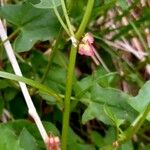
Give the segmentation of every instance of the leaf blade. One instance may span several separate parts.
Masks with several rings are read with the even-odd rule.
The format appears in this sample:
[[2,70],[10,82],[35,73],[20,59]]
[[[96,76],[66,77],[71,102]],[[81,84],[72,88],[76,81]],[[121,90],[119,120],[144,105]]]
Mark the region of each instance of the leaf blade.
[[40,3],[33,5],[34,7],[44,9],[54,9],[52,8],[57,7],[61,5],[61,1],[59,0],[41,0]]

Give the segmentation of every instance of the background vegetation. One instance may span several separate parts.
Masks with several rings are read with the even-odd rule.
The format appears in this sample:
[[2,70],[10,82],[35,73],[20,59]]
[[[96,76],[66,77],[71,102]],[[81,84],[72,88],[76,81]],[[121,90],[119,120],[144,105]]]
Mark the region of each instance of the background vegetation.
[[[149,80],[150,76],[150,0],[94,0],[66,0],[63,6],[63,0],[42,0],[41,2],[36,0],[27,0],[23,1],[15,0],[3,1],[1,0],[0,15],[8,35],[7,39],[1,41],[0,56],[0,131],[0,150],[46,150],[45,145],[34,121],[34,117],[28,113],[28,108],[25,101],[17,81],[21,81],[27,84],[29,92],[36,109],[49,136],[54,137],[59,136],[62,150],[112,150],[116,149],[123,150],[146,150],[150,149],[150,84]],[[95,55],[96,61],[91,57],[77,53],[79,50],[78,46],[87,33],[91,33],[94,38]],[[12,45],[24,78],[14,75],[13,69],[3,46],[6,41],[10,41]],[[47,150],[58,150],[58,147],[52,148],[47,146]],[[76,41],[71,42],[70,38]],[[65,7],[67,12],[65,15]]]

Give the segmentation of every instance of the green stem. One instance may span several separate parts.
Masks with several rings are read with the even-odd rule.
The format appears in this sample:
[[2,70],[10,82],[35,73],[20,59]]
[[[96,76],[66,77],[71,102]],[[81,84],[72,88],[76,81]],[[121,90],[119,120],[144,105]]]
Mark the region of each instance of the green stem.
[[71,11],[72,7],[74,4],[73,0],[66,0],[67,7],[68,11],[68,13]]
[[71,35],[72,36],[74,37],[74,32],[73,32],[71,23],[69,19],[69,17],[67,13],[66,6],[64,0],[61,0],[62,7],[66,21],[68,27]]
[[67,27],[60,16],[60,15],[56,7],[54,7],[54,12],[56,16],[61,24],[63,28],[70,37],[70,33]]
[[139,129],[141,127],[147,116],[150,111],[150,102],[146,107],[144,111],[141,113],[139,115],[130,126],[123,134],[121,134],[119,139],[117,140],[118,144],[119,144],[131,139],[133,136]]
[[[65,97],[64,102],[64,106],[63,119],[62,136],[61,146],[61,150],[66,150],[67,146],[67,140],[69,125],[70,108],[70,101],[72,89],[73,80],[74,72],[75,63],[77,51],[77,47],[75,47],[72,45],[70,54],[68,70],[67,76],[66,89]],[[82,35],[84,32],[90,18],[92,10],[94,4],[94,0],[88,0],[88,1],[85,13],[79,28],[80,32],[78,30],[77,33],[75,36],[77,39],[78,41],[82,36]]]
[[61,38],[62,30],[63,29],[60,29],[59,34],[56,40],[56,42],[50,54],[48,64],[44,73],[42,77],[41,82],[42,84],[44,82],[49,72],[50,67],[51,65],[56,52],[57,52],[58,46]]
[[16,52],[15,53],[16,57],[23,63],[29,64],[27,63],[26,62],[17,52]]
[[67,143],[67,139],[69,124],[70,107],[70,100],[72,88],[73,79],[74,69],[76,57],[77,49],[76,47],[72,46],[71,49],[70,57],[69,61],[68,72],[67,77],[66,90],[64,104],[63,120],[62,135],[62,137],[61,150],[66,150]]
[[87,25],[89,21],[90,15],[91,17],[92,7],[93,9],[94,0],[90,0],[92,1],[88,0],[88,2],[87,7],[85,11],[84,16],[78,30],[76,34],[76,38],[79,40],[83,34]]

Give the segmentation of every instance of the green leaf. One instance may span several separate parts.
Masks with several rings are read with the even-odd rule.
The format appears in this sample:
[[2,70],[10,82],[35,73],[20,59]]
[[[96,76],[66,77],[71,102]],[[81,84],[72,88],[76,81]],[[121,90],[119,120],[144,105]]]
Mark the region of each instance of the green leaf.
[[117,76],[118,76],[117,72],[115,72],[107,73],[104,69],[100,68],[96,70],[93,76],[94,76],[94,79],[100,86],[105,87],[111,87],[113,82],[114,82]]
[[91,144],[87,144],[73,131],[70,127],[68,137],[68,148],[66,149],[71,150],[95,150],[94,146],[90,145]]
[[92,86],[93,82],[92,78],[89,76],[87,77],[86,77],[80,81],[77,81],[75,85],[74,86],[74,90],[76,94],[76,97],[80,97],[79,98],[83,96],[84,95],[85,97],[85,94],[88,98],[89,92],[88,91],[91,86]]
[[106,134],[104,138],[104,144],[105,142],[108,146],[110,144],[112,147],[112,143],[116,140],[116,131],[114,127],[109,127],[107,131],[106,130]]
[[88,90],[92,87],[93,83],[95,83],[95,82],[99,84],[100,86],[105,87],[110,87],[115,78],[117,77],[117,73],[115,72],[107,73],[107,72],[100,68],[96,70],[93,74],[94,75],[88,76],[84,78],[80,81],[77,81],[74,86],[74,90],[76,94],[76,97],[82,97],[82,95],[86,93],[87,97],[89,93],[88,94]]
[[10,86],[8,82],[5,80],[0,80],[0,89],[4,89]]
[[13,130],[10,129],[6,127],[0,127],[0,149],[3,150],[24,150],[24,149],[20,147],[19,143],[19,139],[18,141],[17,137],[13,131]]
[[51,105],[56,104],[56,102],[55,98],[46,94],[39,92],[39,94],[43,99],[47,101],[47,103]]
[[114,124],[118,129],[120,126],[121,125],[125,122],[124,121],[123,119],[118,119],[115,115],[107,106],[106,104],[104,107],[104,110],[107,115],[110,119],[113,125]]
[[16,90],[16,89],[11,87],[7,87],[7,88],[4,92],[4,99],[8,101],[9,101],[13,99],[14,99],[15,95],[16,96],[18,92],[18,90]]
[[10,111],[12,115],[15,119],[19,119],[24,117],[28,115],[28,110],[26,104],[23,100],[23,99],[22,95],[19,94],[15,96],[14,99],[9,102]]
[[130,121],[131,123],[135,117],[135,113],[134,111],[127,102],[127,100],[131,97],[121,91],[111,88],[103,88],[101,87],[97,84],[95,84],[91,89],[91,99],[89,100],[85,98],[81,99],[81,102],[88,103],[88,106],[84,113],[82,117],[82,122],[85,123],[90,120],[95,118],[105,123],[106,124],[114,125],[106,113],[104,109],[104,106],[107,105],[107,106],[112,113],[118,118],[116,119]]
[[[150,102],[150,81],[149,81],[145,83],[143,87],[139,90],[139,92],[137,96],[129,99],[128,102],[134,109],[140,113],[143,112],[146,107]],[[150,122],[150,112],[147,117],[147,118]]]
[[[1,130],[7,129],[7,128],[12,130],[13,134],[15,133],[15,135],[13,136],[19,137],[18,143],[20,143],[21,147],[23,147],[24,148],[25,144],[29,142],[26,138],[27,138],[28,135],[28,137],[31,141],[30,142],[34,143],[35,146],[36,142],[39,149],[39,147],[44,148],[45,146],[38,129],[36,125],[34,125],[36,124],[29,121],[25,120],[14,120],[16,121],[12,121],[7,123],[1,123],[0,126],[0,145],[3,142],[5,142],[5,138],[1,136],[2,131]],[[59,136],[59,132],[58,130],[52,123],[48,122],[43,122],[43,124],[47,132],[48,133],[52,133],[54,135]],[[8,149],[9,150],[21,150],[19,149],[10,149],[12,148]],[[8,140],[9,138],[9,134],[7,138],[7,134],[5,136]],[[6,140],[7,144],[9,144],[8,142],[10,141]],[[0,150],[4,150],[6,149],[1,149],[1,147],[0,146]],[[20,149],[23,150],[27,150],[29,149]],[[34,141],[34,137],[35,139],[37,141]],[[20,141],[22,140],[27,140],[25,141]],[[26,129],[26,131],[23,130]],[[32,141],[31,139],[32,137]],[[25,147],[27,148],[27,146]]]
[[134,150],[131,140],[121,145],[122,146],[118,149],[120,150]]
[[130,7],[129,6],[126,1],[122,0],[118,0],[118,4],[122,9],[123,10],[125,11],[126,10]]
[[57,7],[61,5],[61,0],[41,0],[39,4],[34,5],[34,7],[38,8],[47,9],[51,9],[55,7]]
[[37,146],[36,140],[35,139],[29,132],[25,127],[20,134],[19,138],[21,147],[25,149],[23,150],[39,150],[39,148]]
[[17,52],[21,52],[30,50],[37,41],[45,41],[54,38],[57,34],[59,30],[59,26],[60,27],[57,19],[53,12],[53,11],[48,10],[44,10],[33,7],[31,4],[26,2],[27,3],[12,5],[8,5],[0,8],[0,17],[2,17],[6,19],[9,22],[14,25],[17,29],[19,33],[14,43],[14,48]]
[[149,150],[150,148],[150,144],[146,145],[143,149],[143,147],[138,150]]
[[105,145],[104,138],[96,131],[92,131],[91,134],[91,139],[94,144],[99,148],[101,148]]
[[[43,141],[35,123],[33,123],[29,121],[21,119],[20,119],[6,123],[1,123],[0,126],[0,130],[1,128],[5,128],[5,127],[13,129],[18,136],[19,136],[23,129],[26,128],[34,137],[35,138],[39,140]],[[56,129],[55,125],[49,122],[43,122],[43,124],[47,132],[47,133],[51,133],[57,136],[59,136],[59,132],[57,128]]]
[[56,65],[56,67],[54,64],[52,67],[51,65],[51,70],[46,79],[44,83],[46,85],[55,91],[60,92],[58,93],[63,93],[65,92],[66,76],[66,71],[65,69],[61,67]]

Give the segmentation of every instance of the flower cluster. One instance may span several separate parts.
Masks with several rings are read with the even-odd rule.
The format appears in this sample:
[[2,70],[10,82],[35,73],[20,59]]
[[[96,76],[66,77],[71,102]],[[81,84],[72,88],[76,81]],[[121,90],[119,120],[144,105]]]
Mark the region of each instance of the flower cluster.
[[99,55],[93,45],[94,41],[94,39],[92,33],[86,33],[84,37],[82,39],[80,44],[79,45],[79,51],[78,52],[79,54],[91,57],[95,64],[98,65],[100,64],[99,59],[100,56]]
[[82,55],[84,55],[92,57],[94,56],[94,53],[95,49],[92,44],[94,43],[94,39],[91,33],[86,33],[81,42],[79,45],[79,49],[78,53]]
[[91,57],[94,62],[96,65],[100,65],[100,62],[104,68],[108,73],[109,71],[108,67],[107,67],[102,59],[96,50],[93,45],[94,41],[94,39],[92,33],[86,33],[84,37],[82,39],[80,45],[79,43],[79,48],[78,52],[79,54]]

